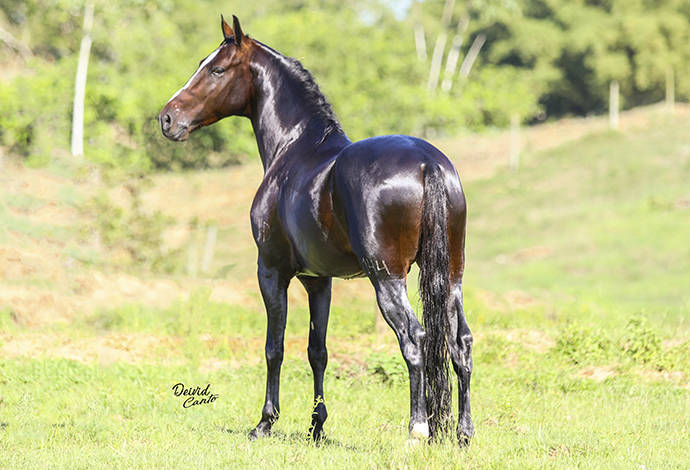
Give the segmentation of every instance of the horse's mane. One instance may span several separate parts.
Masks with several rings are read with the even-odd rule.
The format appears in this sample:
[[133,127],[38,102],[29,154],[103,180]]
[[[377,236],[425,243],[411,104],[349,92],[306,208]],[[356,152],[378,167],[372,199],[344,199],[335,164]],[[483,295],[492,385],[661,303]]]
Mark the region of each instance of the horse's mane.
[[274,54],[283,58],[281,62],[285,65],[287,70],[303,87],[307,104],[314,113],[323,120],[326,126],[324,132],[324,138],[329,134],[333,132],[339,132],[344,133],[343,129],[337,117],[334,112],[330,103],[321,91],[314,79],[312,73],[303,66],[299,60],[281,54],[270,47],[258,41],[253,40]]

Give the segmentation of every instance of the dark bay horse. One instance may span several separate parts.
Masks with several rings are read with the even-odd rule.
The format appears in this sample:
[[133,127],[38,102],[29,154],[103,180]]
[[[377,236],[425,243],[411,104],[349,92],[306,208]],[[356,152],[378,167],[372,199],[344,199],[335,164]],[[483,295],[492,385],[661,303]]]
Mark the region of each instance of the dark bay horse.
[[[457,434],[460,444],[466,444],[474,432],[470,411],[470,386],[472,337],[463,312],[462,288],[466,213],[465,198],[457,172],[451,162],[435,147],[420,139],[399,135],[382,136],[351,143],[312,77],[300,63],[243,34],[236,16],[232,28],[221,18],[223,42],[201,62],[195,73],[164,107],[158,116],[163,134],[171,140],[183,141],[196,129],[235,114],[251,119],[265,173],[251,208],[251,226],[258,250],[258,279],[267,314],[267,334],[265,352],[267,367],[266,395],[261,419],[249,438],[268,436],[279,415],[279,382],[287,308],[287,286],[295,275],[308,292],[310,316],[308,355],[314,378],[314,404],[310,433],[319,440],[327,413],[323,398],[323,379],[327,361],[326,334],[331,297],[331,277],[349,278],[367,276],[374,287],[379,308],[396,335],[410,374],[410,434],[413,439],[439,436],[449,430],[452,422],[449,358],[458,377],[459,411]],[[412,264],[419,264],[424,328],[419,323],[407,297],[406,278]]]

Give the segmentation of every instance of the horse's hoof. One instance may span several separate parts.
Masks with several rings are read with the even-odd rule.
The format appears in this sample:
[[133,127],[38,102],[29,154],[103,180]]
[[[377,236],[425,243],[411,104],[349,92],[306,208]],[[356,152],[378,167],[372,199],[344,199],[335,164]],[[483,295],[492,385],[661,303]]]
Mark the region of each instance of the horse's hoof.
[[314,426],[310,428],[309,433],[311,440],[318,444],[324,439],[323,435],[322,428],[321,426]]
[[473,436],[469,436],[459,432],[458,437],[458,443],[459,447],[467,447],[469,444]]
[[471,440],[474,435],[474,427],[471,421],[468,423],[466,423],[462,426],[458,426],[457,433],[458,443],[460,447],[468,446]]
[[261,429],[260,425],[259,425],[249,433],[248,437],[250,441],[253,441],[259,438],[267,437],[271,435],[270,429],[268,430]]

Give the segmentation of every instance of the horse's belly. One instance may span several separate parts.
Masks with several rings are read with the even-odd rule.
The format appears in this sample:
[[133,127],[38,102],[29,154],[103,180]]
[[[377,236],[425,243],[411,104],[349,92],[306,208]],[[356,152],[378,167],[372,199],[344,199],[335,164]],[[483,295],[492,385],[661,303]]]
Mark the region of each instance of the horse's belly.
[[298,269],[298,274],[320,277],[325,276],[329,277],[350,278],[361,277],[365,274],[356,256],[344,246],[332,243],[328,239],[318,240],[313,239],[308,242],[294,244],[296,258],[299,264]]
[[293,211],[286,213],[286,227],[295,257],[298,264],[297,269],[298,274],[321,277],[322,276],[346,278],[360,277],[364,275],[362,268],[350,245],[347,235],[338,224],[331,209],[327,211],[320,211],[319,218],[315,218],[309,204],[299,207],[295,207]]

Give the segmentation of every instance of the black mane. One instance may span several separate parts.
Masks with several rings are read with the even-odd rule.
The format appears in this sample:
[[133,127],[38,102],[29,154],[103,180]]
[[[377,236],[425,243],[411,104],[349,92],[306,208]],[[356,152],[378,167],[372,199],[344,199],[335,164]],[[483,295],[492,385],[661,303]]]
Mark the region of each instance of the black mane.
[[301,82],[304,87],[306,97],[312,110],[326,122],[325,136],[334,131],[343,132],[342,127],[329,102],[323,94],[314,79],[313,75],[302,65],[300,61],[294,58],[284,56],[287,61],[289,71]]
[[324,134],[323,139],[333,132],[338,132],[345,133],[328,100],[321,91],[310,71],[303,66],[300,61],[294,58],[286,56],[276,51],[272,48],[254,39],[254,41],[273,53],[283,58],[288,72],[299,82],[301,83],[305,92],[305,98],[310,109],[325,122]]

